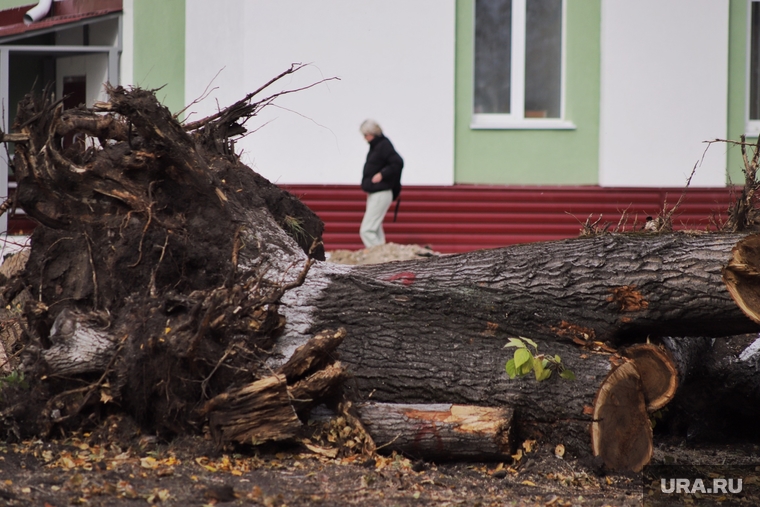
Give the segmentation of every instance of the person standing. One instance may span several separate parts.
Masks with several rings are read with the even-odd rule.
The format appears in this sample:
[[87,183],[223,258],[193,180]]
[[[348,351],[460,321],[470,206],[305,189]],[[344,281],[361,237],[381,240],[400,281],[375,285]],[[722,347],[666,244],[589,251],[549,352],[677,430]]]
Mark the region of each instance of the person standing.
[[360,229],[360,235],[365,248],[385,244],[385,237],[382,225],[384,217],[392,202],[397,199],[401,189],[400,179],[404,163],[402,157],[397,153],[389,139],[385,137],[379,125],[373,120],[368,119],[361,124],[360,131],[370,146],[364,167],[361,188],[368,194],[365,212]]

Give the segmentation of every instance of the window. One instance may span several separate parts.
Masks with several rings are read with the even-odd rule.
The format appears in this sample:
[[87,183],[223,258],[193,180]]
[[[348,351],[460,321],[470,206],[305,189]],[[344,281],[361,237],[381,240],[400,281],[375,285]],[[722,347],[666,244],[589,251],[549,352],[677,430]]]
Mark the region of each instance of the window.
[[749,25],[748,29],[749,37],[748,60],[748,104],[746,134],[753,136],[757,136],[760,132],[760,2],[756,1],[749,2],[750,9],[749,16]]
[[475,50],[474,67],[473,128],[575,128],[571,123],[563,121],[563,22],[564,0],[475,0]]

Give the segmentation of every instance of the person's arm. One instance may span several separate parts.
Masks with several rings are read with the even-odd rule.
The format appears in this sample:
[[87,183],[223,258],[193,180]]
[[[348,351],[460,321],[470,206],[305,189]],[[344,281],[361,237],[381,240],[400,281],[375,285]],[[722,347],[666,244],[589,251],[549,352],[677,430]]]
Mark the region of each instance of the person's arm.
[[[383,154],[387,162],[380,172],[373,176],[373,183],[377,183],[383,180],[391,180],[399,178],[403,167],[403,160],[390,143],[387,144]],[[375,177],[379,175],[381,176],[376,182]]]

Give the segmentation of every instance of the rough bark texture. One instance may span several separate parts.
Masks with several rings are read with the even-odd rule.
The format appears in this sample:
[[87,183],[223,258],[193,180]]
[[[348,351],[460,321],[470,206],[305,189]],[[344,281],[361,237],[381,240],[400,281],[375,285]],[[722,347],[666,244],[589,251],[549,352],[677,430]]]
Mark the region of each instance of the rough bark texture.
[[[442,316],[438,328],[457,328],[466,323],[479,333],[499,332],[547,339],[566,338],[587,341],[640,341],[647,336],[723,336],[759,330],[737,307],[721,281],[721,271],[730,258],[730,251],[742,235],[702,235],[674,234],[658,236],[628,234],[532,244],[377,266],[361,266],[353,269],[347,277],[333,276],[329,297],[342,302],[342,313],[347,313],[347,307],[372,309],[379,321],[403,317],[413,312],[421,328],[429,323],[426,314]],[[315,317],[328,321],[335,319],[336,310],[326,300]],[[357,298],[375,292],[378,297]],[[372,316],[363,315],[363,319],[371,322]]]
[[[523,245],[450,256],[372,266],[347,267],[316,264],[304,284],[285,295],[283,312],[288,320],[284,337],[277,341],[280,353],[286,355],[314,329],[345,326],[348,336],[338,350],[353,376],[348,386],[357,399],[410,403],[453,403],[514,407],[517,438],[540,437],[566,445],[571,452],[588,453],[590,415],[587,411],[610,367],[607,355],[595,353],[604,339],[612,345],[668,335],[726,335],[760,329],[733,302],[721,279],[721,271],[740,235],[609,235],[592,238]],[[554,378],[540,384],[533,379],[508,380],[503,367],[512,353],[502,348],[510,336],[526,336],[539,341],[539,353],[558,354],[579,379],[573,383]]]

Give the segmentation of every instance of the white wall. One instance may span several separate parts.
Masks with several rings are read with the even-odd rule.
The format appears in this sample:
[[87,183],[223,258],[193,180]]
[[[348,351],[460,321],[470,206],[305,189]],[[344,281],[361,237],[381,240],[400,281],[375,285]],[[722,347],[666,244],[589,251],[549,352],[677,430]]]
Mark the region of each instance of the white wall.
[[247,124],[250,129],[261,128],[237,144],[244,150],[243,161],[276,183],[358,184],[368,146],[357,130],[366,117],[377,120],[405,160],[403,184],[452,185],[453,180],[455,0],[386,0],[378,3],[364,0],[230,0],[223,2],[186,0],[186,102],[200,98],[208,86],[217,87],[206,99],[190,108],[196,113],[190,119],[199,119],[243,97],[296,62],[312,64],[270,88],[268,92],[300,87],[333,76],[341,78],[276,100],[278,107],[270,107]]
[[108,97],[105,91],[105,84],[108,80],[108,59],[107,55],[101,54],[92,54],[92,55],[58,58],[56,61],[56,73],[57,77],[56,88],[57,97],[63,97],[63,78],[67,76],[79,76],[86,75],[86,104],[89,108],[97,101],[106,101]]
[[120,58],[120,69],[119,67],[120,84],[125,85],[130,85],[134,84],[133,66],[134,62],[134,0],[123,0],[122,31],[122,52]]
[[[703,141],[725,139],[727,130],[727,93],[729,0],[602,0],[601,65],[600,182],[603,186],[683,186],[695,164],[701,160],[707,146]],[[709,148],[692,181],[692,186],[724,186],[726,182],[726,164],[725,145],[719,144]]]

